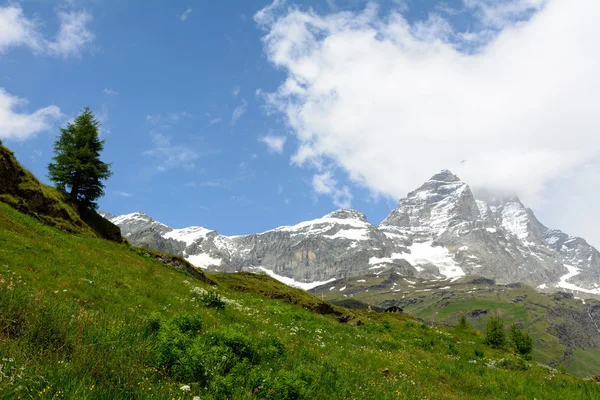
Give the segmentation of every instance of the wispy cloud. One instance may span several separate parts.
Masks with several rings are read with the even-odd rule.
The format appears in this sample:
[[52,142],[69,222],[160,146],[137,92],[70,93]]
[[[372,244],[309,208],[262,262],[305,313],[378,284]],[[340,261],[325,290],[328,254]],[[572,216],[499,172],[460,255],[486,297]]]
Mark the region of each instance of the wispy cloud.
[[249,182],[255,178],[255,171],[246,162],[242,162],[237,165],[234,175],[232,176],[214,178],[195,183],[189,183],[189,185],[194,185],[194,187],[212,188],[230,190],[238,186],[240,182]]
[[59,11],[57,15],[59,22],[59,29],[55,38],[49,39],[43,36],[40,28],[45,24],[38,19],[26,17],[20,5],[11,5],[0,7],[0,55],[11,48],[23,46],[28,47],[36,54],[42,54],[66,58],[71,57],[79,57],[84,49],[95,40],[95,35],[89,30],[88,26],[93,19],[91,14],[85,11]]
[[265,143],[268,147],[270,151],[280,154],[283,152],[283,148],[286,141],[286,136],[276,136],[270,135],[268,136],[263,136],[258,139],[260,142]]
[[92,20],[91,14],[84,12],[59,12],[60,26],[59,32],[55,41],[48,42],[47,46],[50,53],[65,58],[72,56],[79,57],[83,48],[94,40],[95,36],[92,32],[88,30],[87,26]]
[[189,118],[193,116],[191,113],[184,111],[175,112],[164,114],[151,114],[146,116],[146,121],[154,125],[159,125],[162,127],[166,128],[178,123],[178,122],[184,118]]
[[348,187],[343,185],[341,187],[333,177],[333,174],[328,171],[321,174],[314,174],[312,182],[313,190],[318,194],[331,196],[335,206],[342,208],[350,208],[351,206],[352,196]]
[[30,113],[19,111],[27,104],[27,100],[9,94],[4,88],[0,88],[0,139],[25,140],[42,131],[46,131],[54,127],[54,124],[63,117],[59,107],[53,105],[39,109]]
[[36,149],[37,150],[33,150],[32,155],[31,154],[30,158],[33,162],[37,161],[38,158],[42,156],[42,152],[41,151]]
[[242,103],[236,107],[232,113],[232,116],[230,122],[230,126],[235,126],[238,120],[246,113],[248,104],[246,100],[242,98]]
[[104,88],[103,91],[104,94],[111,96],[117,96],[120,94],[116,91],[108,88]]
[[209,122],[209,125],[213,125],[218,123],[221,122],[222,122],[222,118],[218,117],[211,119],[207,122]]
[[189,8],[181,14],[177,16],[181,21],[183,21],[187,20],[187,19],[191,13],[192,12],[192,8]]
[[155,169],[162,172],[172,169],[181,169],[189,171],[196,167],[195,163],[202,155],[196,151],[191,147],[184,144],[176,144],[172,143],[172,137],[158,133],[151,133],[152,148],[141,153],[145,156],[153,158],[156,162]]
[[235,86],[232,90],[232,94],[235,98],[236,97],[240,94],[241,90],[240,86]]
[[113,191],[113,194],[117,196],[122,197],[128,198],[134,196],[130,193],[126,192],[116,190],[118,191]]

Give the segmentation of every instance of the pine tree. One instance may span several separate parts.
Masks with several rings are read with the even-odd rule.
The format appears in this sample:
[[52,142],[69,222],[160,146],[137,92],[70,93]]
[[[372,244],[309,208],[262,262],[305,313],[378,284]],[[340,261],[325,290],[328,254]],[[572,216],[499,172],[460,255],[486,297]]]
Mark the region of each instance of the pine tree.
[[532,340],[531,336],[523,332],[513,324],[508,335],[510,342],[518,353],[526,357],[532,352]]
[[456,328],[460,330],[468,330],[470,329],[470,325],[466,319],[467,318],[463,315],[461,315],[458,324]]
[[506,335],[504,329],[504,325],[502,321],[499,317],[492,315],[489,319],[486,324],[485,343],[494,348],[501,348],[505,347],[506,343]]
[[100,126],[89,107],[86,107],[78,117],[65,128],[61,128],[61,135],[54,144],[54,153],[53,162],[48,165],[49,179],[54,182],[58,188],[69,195],[72,201],[76,203],[85,210],[97,210],[96,200],[104,195],[104,185],[101,181],[107,179],[113,174],[110,170],[110,164],[105,163],[100,160],[100,155],[104,147],[104,141],[99,139],[98,131]]

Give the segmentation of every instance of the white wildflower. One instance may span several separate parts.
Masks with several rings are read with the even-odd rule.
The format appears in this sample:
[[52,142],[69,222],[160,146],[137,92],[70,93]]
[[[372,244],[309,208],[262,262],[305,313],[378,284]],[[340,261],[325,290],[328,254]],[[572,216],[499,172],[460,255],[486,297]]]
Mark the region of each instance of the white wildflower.
[[185,391],[183,392],[187,392],[191,390],[190,386],[188,385],[184,385],[182,386],[181,386],[180,390]]

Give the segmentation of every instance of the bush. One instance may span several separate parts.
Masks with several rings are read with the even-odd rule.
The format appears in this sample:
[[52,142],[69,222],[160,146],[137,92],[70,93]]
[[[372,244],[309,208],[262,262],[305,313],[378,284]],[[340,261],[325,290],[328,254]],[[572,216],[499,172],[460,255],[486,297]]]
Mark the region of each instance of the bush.
[[521,358],[512,359],[510,358],[506,358],[498,361],[497,366],[500,367],[507,369],[520,371],[524,371],[529,370],[530,366],[526,361]]
[[468,330],[471,328],[469,323],[467,321],[465,316],[463,315],[462,314],[458,322],[456,329],[463,330]]
[[514,349],[522,356],[529,357],[532,351],[532,338],[528,334],[524,333],[518,328],[514,324],[510,330],[508,336],[510,342]]
[[486,324],[485,340],[484,340],[486,344],[493,348],[501,348],[505,347],[506,343],[506,337],[504,329],[504,325],[502,321],[499,317],[492,315]]
[[200,297],[200,300],[202,304],[207,307],[219,309],[223,309],[225,307],[225,303],[221,298],[219,294],[213,291],[209,291],[208,293]]

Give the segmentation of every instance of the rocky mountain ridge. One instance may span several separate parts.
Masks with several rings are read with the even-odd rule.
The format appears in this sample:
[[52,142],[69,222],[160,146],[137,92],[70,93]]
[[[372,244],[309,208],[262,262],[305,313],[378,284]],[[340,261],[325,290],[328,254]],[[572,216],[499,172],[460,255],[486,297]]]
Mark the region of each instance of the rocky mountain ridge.
[[489,203],[475,198],[469,186],[449,171],[444,170],[399,201],[398,205],[377,228],[361,212],[353,210],[338,210],[317,219],[256,234],[240,236],[222,236],[215,231],[199,226],[175,230],[142,213],[105,217],[118,226],[132,244],[180,254],[198,267],[226,272],[247,271],[262,271],[288,284],[309,289],[333,280],[369,273],[395,272],[402,276],[427,280],[456,280],[469,274],[494,279],[499,283],[523,282],[543,291],[562,290],[576,291],[580,297],[600,295],[600,253],[584,240],[546,227],[515,197],[495,200]]

